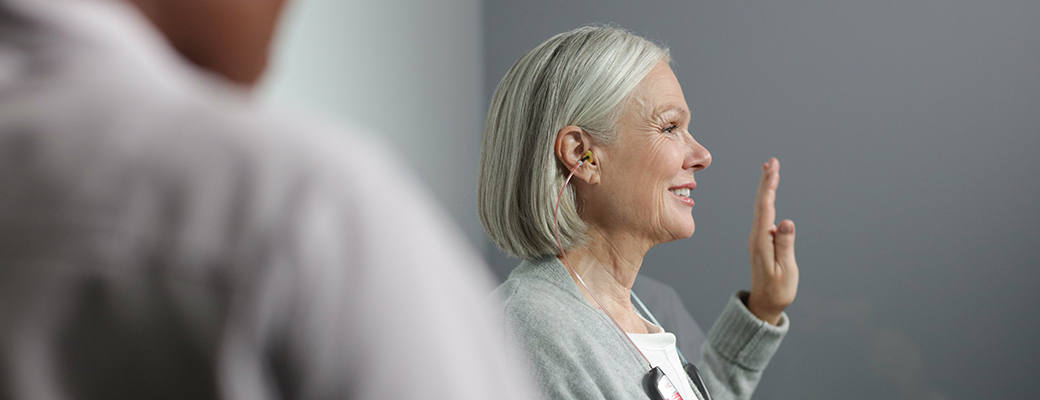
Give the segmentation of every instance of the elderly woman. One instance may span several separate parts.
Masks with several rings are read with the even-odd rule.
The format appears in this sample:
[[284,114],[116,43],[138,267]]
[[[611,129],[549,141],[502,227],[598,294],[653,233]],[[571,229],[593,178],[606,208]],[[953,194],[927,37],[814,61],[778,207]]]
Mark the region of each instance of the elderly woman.
[[794,223],[786,220],[775,226],[774,198],[779,179],[777,159],[764,163],[749,242],[753,289],[734,295],[708,334],[699,368],[683,364],[675,346],[675,336],[638,314],[630,290],[647,251],[657,244],[690,237],[694,231],[691,191],[696,188],[694,173],[710,166],[711,154],[690,135],[690,112],[677,79],[669,66],[669,51],[624,30],[612,27],[585,27],[553,37],[518,60],[498,85],[489,111],[482,148],[479,196],[480,217],[488,234],[506,254],[525,259],[496,291],[504,301],[505,313],[526,349],[537,377],[549,397],[557,399],[703,399],[709,395],[716,399],[748,399],[789,325],[783,311],[796,297],[798,274],[794,253]]

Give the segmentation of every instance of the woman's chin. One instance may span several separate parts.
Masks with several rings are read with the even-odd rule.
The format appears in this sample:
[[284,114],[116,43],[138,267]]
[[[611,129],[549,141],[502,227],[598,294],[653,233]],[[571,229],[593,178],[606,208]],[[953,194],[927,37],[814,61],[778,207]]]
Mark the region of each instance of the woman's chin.
[[670,235],[672,237],[664,242],[687,239],[691,237],[695,231],[695,225],[692,220],[688,222],[690,223],[685,224],[681,227],[677,227],[674,229],[670,230]]
[[690,214],[686,214],[682,225],[680,229],[682,237],[682,239],[686,239],[692,236],[696,229],[696,225],[692,215]]

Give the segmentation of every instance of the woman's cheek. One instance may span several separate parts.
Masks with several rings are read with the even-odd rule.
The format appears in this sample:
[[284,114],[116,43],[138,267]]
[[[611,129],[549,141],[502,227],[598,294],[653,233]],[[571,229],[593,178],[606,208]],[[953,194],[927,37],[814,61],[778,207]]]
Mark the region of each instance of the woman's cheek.
[[655,208],[656,211],[654,215],[655,221],[655,226],[661,230],[661,236],[666,237],[670,236],[668,227],[671,217],[667,203],[665,196],[659,196],[659,201]]

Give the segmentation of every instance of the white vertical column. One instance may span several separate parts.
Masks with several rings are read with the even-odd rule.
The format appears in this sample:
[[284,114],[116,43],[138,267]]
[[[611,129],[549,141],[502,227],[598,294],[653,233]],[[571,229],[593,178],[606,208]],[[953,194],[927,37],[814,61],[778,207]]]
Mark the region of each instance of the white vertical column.
[[[475,246],[482,247],[486,244],[476,210],[476,175],[485,110],[481,100],[483,80],[482,5],[480,0],[378,0],[351,1],[333,0],[290,0],[280,29],[268,75],[261,88],[262,94],[271,101],[370,126],[399,151],[447,209]],[[411,188],[400,188],[405,194]]]

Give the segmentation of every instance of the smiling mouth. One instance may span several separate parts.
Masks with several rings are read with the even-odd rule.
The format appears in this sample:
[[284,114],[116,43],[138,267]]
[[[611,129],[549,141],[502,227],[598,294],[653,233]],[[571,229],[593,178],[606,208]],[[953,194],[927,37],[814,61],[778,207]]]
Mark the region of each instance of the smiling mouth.
[[693,207],[695,203],[693,199],[689,197],[691,192],[692,188],[686,187],[688,188],[681,188],[669,189],[668,191],[675,196],[675,198],[687,206]]

